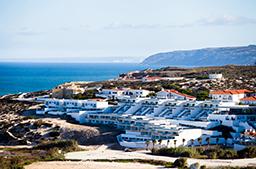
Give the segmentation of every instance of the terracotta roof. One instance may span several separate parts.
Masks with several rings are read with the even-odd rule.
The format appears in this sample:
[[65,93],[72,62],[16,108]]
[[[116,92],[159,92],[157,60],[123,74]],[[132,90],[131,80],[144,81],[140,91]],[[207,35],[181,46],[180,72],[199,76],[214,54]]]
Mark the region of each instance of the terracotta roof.
[[195,99],[196,97],[185,94],[181,93],[176,90],[172,89],[173,90],[164,90],[167,92],[176,94],[187,98]]
[[256,96],[253,96],[249,97],[243,98],[240,100],[245,101],[256,101]]
[[251,93],[252,91],[245,89],[241,89],[239,90],[221,90],[211,91],[210,94],[220,94],[218,95],[225,94],[232,94],[230,95],[238,94]]

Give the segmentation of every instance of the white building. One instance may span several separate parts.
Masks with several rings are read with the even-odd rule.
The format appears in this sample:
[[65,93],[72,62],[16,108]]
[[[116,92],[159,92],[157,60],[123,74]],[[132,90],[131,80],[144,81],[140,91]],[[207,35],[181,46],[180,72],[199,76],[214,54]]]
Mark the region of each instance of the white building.
[[159,91],[157,94],[157,98],[160,99],[168,99],[183,100],[195,100],[197,99],[193,96],[192,96],[185,94],[179,92],[175,90],[162,90],[164,91]]
[[241,99],[240,102],[243,104],[252,105],[256,105],[256,96],[252,96],[250,97],[246,97]]
[[142,82],[151,82],[163,80],[166,81],[175,81],[182,80],[185,78],[183,77],[163,77],[153,76],[151,77],[147,76],[142,78]]
[[210,97],[214,100],[219,100],[228,102],[232,102],[239,103],[242,98],[246,97],[248,93],[253,92],[245,89],[241,89],[239,90],[221,90],[211,91],[209,95],[209,97]]
[[117,98],[123,95],[124,94],[124,90],[120,89],[103,89],[97,94],[96,95],[97,97],[110,98]]
[[141,89],[132,89],[126,88],[124,89],[103,89],[97,94],[96,95],[97,97],[110,98],[120,99],[125,98],[142,98],[148,96],[149,93],[151,93],[150,91]]
[[143,97],[147,97],[149,93],[152,93],[150,91],[142,89],[127,89],[124,91],[124,95],[126,95],[134,98],[135,97],[139,97],[137,98]]
[[[75,100],[45,99],[45,109],[36,111],[39,114],[49,114],[60,115],[65,114],[69,115],[80,123],[88,123],[102,125],[110,125],[126,132],[118,136],[119,143],[123,146],[133,148],[145,148],[147,140],[151,142],[152,147],[152,140],[163,141],[157,146],[165,146],[169,147],[178,146],[198,145],[200,143],[195,139],[202,138],[202,143],[207,145],[206,138],[209,138],[211,144],[221,144],[225,142],[221,132],[213,129],[218,126],[222,125],[230,127],[235,131],[230,132],[231,137],[228,142],[231,146],[235,141],[235,139],[240,138],[242,133],[246,130],[251,130],[256,128],[256,107],[245,105],[238,105],[234,102],[223,101],[215,99],[216,100],[197,101],[193,98],[175,91],[159,91],[156,98],[142,97],[144,93],[134,93],[135,97],[125,97],[119,100],[118,105],[111,106],[103,100]],[[220,141],[217,143],[216,138]],[[141,90],[136,91],[140,92]]]
[[217,74],[210,74],[208,75],[209,79],[222,79],[224,77],[222,76],[224,75],[220,74],[215,73]]
[[45,98],[44,103],[45,108],[41,110],[37,110],[36,113],[39,114],[45,114],[60,115],[69,113],[74,112],[78,113],[79,111],[83,111],[87,110],[92,111],[96,111],[108,108],[109,107],[108,102],[107,102],[103,100],[81,100],[63,99],[46,99]]

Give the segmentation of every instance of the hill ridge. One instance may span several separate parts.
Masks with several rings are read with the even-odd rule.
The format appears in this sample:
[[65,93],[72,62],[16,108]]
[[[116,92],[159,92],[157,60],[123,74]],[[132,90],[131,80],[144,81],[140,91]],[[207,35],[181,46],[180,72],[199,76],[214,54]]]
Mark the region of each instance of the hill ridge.
[[256,61],[256,45],[247,45],[249,46],[229,47],[215,47],[205,48],[190,50],[179,50],[168,52],[161,52],[150,56],[145,59],[142,63],[145,64],[151,64],[169,66],[220,66],[229,64],[246,65],[254,65]]

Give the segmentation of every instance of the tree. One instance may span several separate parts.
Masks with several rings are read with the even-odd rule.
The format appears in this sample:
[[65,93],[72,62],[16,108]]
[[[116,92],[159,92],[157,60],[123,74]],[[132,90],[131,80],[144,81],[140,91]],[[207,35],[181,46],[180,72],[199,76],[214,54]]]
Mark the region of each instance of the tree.
[[197,139],[198,141],[200,147],[202,143],[202,138],[200,137]]
[[153,148],[154,149],[155,149],[155,145],[157,141],[154,139],[152,140]]
[[145,97],[155,97],[156,95],[156,93],[152,93],[154,92],[150,93]]
[[182,168],[186,168],[188,164],[187,161],[187,159],[185,158],[178,158],[180,159],[176,159],[173,164],[175,167]]
[[170,140],[167,140],[167,147],[169,147]]
[[227,141],[228,137],[224,137],[224,145],[227,146]]
[[207,136],[206,141],[209,148],[210,141],[210,138],[208,137]]
[[182,140],[183,144],[184,147],[185,145],[185,141],[187,141],[183,138]]
[[216,140],[216,144],[219,144],[219,137],[217,137]]
[[198,100],[203,100],[207,99],[209,95],[209,91],[207,90],[199,90],[198,92],[197,90],[196,96]]
[[162,139],[159,139],[158,142],[160,146],[162,143]]
[[177,140],[174,140],[174,145],[176,149]]
[[191,139],[191,146],[195,145],[194,144],[194,139]]
[[146,145],[146,150],[148,150],[150,142],[148,139],[145,143]]

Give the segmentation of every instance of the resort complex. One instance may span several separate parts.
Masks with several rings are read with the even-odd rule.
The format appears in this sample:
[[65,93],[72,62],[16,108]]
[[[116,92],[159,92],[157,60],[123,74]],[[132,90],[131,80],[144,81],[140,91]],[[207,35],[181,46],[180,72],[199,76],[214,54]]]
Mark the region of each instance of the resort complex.
[[[46,114],[51,115],[63,116],[64,115],[75,120],[81,124],[106,125],[114,127],[123,132],[116,137],[120,145],[129,148],[136,148],[173,147],[184,146],[213,145],[220,144],[240,150],[250,145],[256,145],[256,113],[255,100],[255,95],[253,91],[241,89],[235,90],[218,90],[210,91],[209,99],[203,100],[197,100],[197,98],[180,92],[176,90],[167,90],[163,89],[155,93],[151,91],[140,89],[132,89],[128,88],[118,89],[116,88],[112,89],[102,88],[97,94],[95,99],[78,100],[68,99],[62,99],[39,97],[35,99],[39,102],[43,102],[44,106],[37,110],[36,113],[42,115]],[[223,78],[219,74],[210,78]]]

